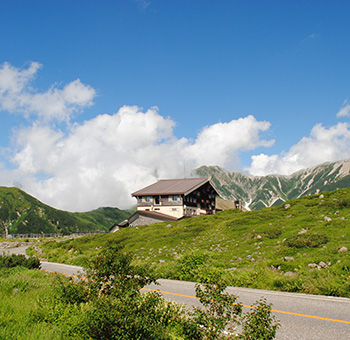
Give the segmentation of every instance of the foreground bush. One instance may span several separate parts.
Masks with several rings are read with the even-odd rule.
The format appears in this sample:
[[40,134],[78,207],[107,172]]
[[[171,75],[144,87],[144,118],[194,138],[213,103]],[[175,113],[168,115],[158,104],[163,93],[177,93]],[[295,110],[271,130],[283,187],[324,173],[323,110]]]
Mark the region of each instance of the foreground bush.
[[[259,312],[254,309],[246,320],[242,317],[240,304],[236,303],[236,296],[225,293],[226,284],[218,275],[204,281],[196,286],[196,294],[202,303],[204,308],[195,308],[188,311],[175,303],[166,300],[157,292],[141,293],[140,289],[151,282],[155,282],[156,278],[148,267],[131,265],[131,256],[125,253],[118,246],[105,249],[91,261],[87,269],[87,278],[78,280],[68,279],[59,275],[55,276],[38,271],[29,270],[21,266],[0,270],[0,339],[14,339],[18,340],[51,339],[120,339],[173,340],[238,339],[236,326],[243,321],[242,329],[249,333],[259,324],[259,333],[262,337],[256,339],[274,339],[278,324],[270,314],[271,310],[269,305],[263,306]],[[245,339],[243,332],[241,339]]]
[[29,269],[40,269],[41,265],[39,259],[35,257],[26,258],[25,255],[17,255],[14,254],[10,255],[0,256],[0,268],[11,268],[19,266],[22,266]]
[[141,293],[140,289],[146,285],[157,282],[154,274],[149,268],[142,266],[131,266],[132,256],[122,252],[120,247],[109,247],[103,251],[91,261],[87,273],[87,280],[75,281],[60,280],[61,292],[62,299],[69,305],[77,306],[88,305],[79,323],[72,328],[71,334],[80,334],[81,338],[102,339],[130,339],[169,340],[175,337],[179,339],[229,339],[235,337],[235,328],[243,319],[243,329],[247,330],[255,327],[254,322],[260,322],[259,333],[263,335],[260,339],[274,339],[278,324],[270,314],[271,310],[270,306],[265,304],[258,310],[254,310],[250,316],[241,317],[242,307],[236,301],[237,297],[225,292],[226,284],[219,276],[215,279],[213,277],[202,284],[196,284],[196,295],[205,308],[195,308],[191,311],[187,311],[177,304],[167,301],[157,292]]

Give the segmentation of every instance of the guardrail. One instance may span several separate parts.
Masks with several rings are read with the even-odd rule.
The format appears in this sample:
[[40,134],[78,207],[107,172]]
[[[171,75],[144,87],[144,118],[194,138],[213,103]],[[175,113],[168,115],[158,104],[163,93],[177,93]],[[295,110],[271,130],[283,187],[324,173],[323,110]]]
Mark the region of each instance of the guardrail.
[[67,234],[50,233],[46,234],[42,233],[36,234],[32,233],[26,234],[10,234],[5,238],[9,239],[9,236],[13,238],[26,239],[50,238],[70,237],[73,238],[77,237],[95,235],[99,234],[103,234],[106,232],[104,231],[101,231],[97,232],[86,232]]

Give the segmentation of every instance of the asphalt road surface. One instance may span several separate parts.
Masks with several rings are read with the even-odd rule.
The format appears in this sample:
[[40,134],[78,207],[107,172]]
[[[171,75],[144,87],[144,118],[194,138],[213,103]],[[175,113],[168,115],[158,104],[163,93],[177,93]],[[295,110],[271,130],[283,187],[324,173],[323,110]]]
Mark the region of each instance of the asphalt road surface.
[[[350,340],[350,299],[344,298],[331,297],[261,290],[253,289],[228,287],[227,291],[238,296],[237,301],[241,303],[245,306],[244,311],[247,311],[249,307],[262,297],[266,298],[268,303],[272,303],[273,313],[280,322],[281,326],[277,333],[276,340]],[[195,297],[194,283],[174,280],[164,280],[162,279],[158,281],[160,285],[152,285],[145,287],[145,290],[159,290],[163,295],[166,298],[187,306],[200,306],[199,301]],[[42,269],[51,272],[61,273],[69,276],[76,275],[83,270],[81,267],[47,262],[42,262]],[[25,253],[25,247],[17,247],[19,248],[6,249],[6,253]]]

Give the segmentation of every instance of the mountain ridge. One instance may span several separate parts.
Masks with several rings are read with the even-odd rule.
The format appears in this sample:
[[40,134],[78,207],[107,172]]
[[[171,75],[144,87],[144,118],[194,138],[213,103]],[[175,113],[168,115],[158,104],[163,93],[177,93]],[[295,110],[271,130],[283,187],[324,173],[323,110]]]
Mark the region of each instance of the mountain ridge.
[[129,212],[124,211],[117,208],[106,207],[93,210],[89,212],[76,212],[74,213],[56,209],[45,204],[21,190],[17,188],[0,187],[0,233],[17,234],[43,233],[48,234],[52,233],[67,234],[78,232],[89,232],[106,231],[117,222],[124,220],[129,216]]
[[340,188],[345,188],[350,187],[350,159],[334,162],[327,162],[308,168],[299,170],[289,175],[276,175],[272,174],[264,176],[251,176],[236,172],[230,172],[218,166],[203,166],[195,170],[195,175],[206,177],[210,177],[214,185],[223,199],[230,200],[241,200],[244,207],[249,210],[258,210],[265,207],[269,207],[282,204],[288,200],[298,198],[323,191],[331,191]]

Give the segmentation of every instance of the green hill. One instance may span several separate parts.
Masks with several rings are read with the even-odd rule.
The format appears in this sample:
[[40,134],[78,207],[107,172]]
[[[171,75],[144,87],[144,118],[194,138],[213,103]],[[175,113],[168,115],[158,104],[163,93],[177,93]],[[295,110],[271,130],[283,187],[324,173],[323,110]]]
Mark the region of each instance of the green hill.
[[121,221],[127,218],[130,213],[114,208],[100,208],[91,212],[79,213],[74,213],[58,210],[46,205],[17,188],[0,187],[0,235],[5,232],[4,228],[7,228],[8,234],[49,233],[57,233],[68,234],[76,232],[85,232],[108,231],[113,224]]
[[[350,254],[343,247],[350,249],[350,189],[343,189],[293,200],[282,206],[267,208],[257,211],[244,212],[237,210],[228,210],[216,214],[151,225],[122,229],[115,233],[88,237],[62,242],[50,242],[40,246],[50,260],[75,264],[82,264],[97,252],[96,248],[100,249],[114,243],[123,244],[125,251],[133,252],[135,263],[147,263],[154,267],[161,277],[188,280],[201,280],[210,275],[221,273],[226,276],[231,286],[238,286],[350,297]],[[345,252],[339,252],[342,247]]]

